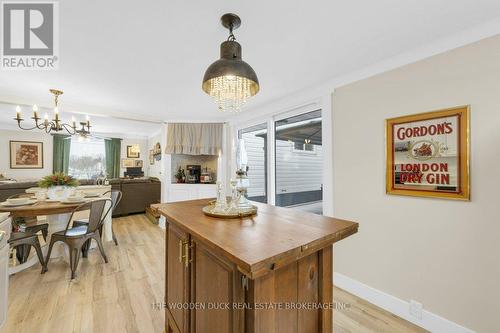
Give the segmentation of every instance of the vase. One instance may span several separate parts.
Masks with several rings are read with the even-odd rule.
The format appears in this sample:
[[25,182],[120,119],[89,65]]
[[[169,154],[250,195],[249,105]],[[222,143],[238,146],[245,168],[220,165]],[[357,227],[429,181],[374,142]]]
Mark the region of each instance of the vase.
[[64,186],[59,185],[57,186],[53,186],[49,187],[47,191],[47,195],[50,200],[65,200],[74,193],[75,189],[74,187]]

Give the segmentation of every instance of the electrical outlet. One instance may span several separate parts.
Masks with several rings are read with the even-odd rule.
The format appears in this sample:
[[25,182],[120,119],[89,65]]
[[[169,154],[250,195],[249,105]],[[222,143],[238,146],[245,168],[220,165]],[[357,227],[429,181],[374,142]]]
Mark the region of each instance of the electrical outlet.
[[410,300],[409,309],[411,317],[412,316],[418,319],[422,319],[422,317],[423,305],[420,303],[414,300]]

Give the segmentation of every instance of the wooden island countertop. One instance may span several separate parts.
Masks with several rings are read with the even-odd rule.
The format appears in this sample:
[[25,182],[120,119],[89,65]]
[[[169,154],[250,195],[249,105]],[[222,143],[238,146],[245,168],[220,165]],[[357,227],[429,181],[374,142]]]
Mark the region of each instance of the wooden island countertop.
[[323,216],[292,209],[253,202],[258,208],[258,214],[252,217],[237,219],[225,219],[206,216],[201,210],[210,200],[196,200],[162,204],[155,205],[161,214],[187,232],[197,237],[207,245],[213,247],[236,264],[241,272],[252,278],[260,276],[271,270],[275,269],[334,243],[357,232],[358,228],[358,223]]
[[[252,217],[225,219],[206,216],[201,209],[211,201],[205,199],[152,205],[166,220],[166,265],[165,288],[166,320],[165,327],[167,333],[197,333],[210,332],[227,333],[294,332],[298,333],[333,332],[333,243],[356,233],[358,229],[358,223],[312,214],[298,210],[257,203],[258,214]],[[307,307],[295,307],[306,303]]]

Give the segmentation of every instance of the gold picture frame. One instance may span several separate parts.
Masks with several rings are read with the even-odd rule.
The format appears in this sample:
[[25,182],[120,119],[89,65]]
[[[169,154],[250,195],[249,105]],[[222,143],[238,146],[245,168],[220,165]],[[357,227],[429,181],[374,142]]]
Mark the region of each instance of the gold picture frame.
[[140,152],[136,151],[133,151],[134,145],[127,145],[127,158],[140,158]]
[[135,160],[134,159],[124,158],[122,160],[122,168],[133,167],[135,167],[135,162],[134,162]]
[[386,193],[390,194],[423,197],[430,197],[463,200],[470,200],[470,132],[469,128],[470,106],[466,105],[429,112],[393,118],[386,120]]
[[10,169],[43,169],[44,165],[43,154],[43,142],[23,141],[19,141],[9,140],[10,152],[9,151],[10,158]]

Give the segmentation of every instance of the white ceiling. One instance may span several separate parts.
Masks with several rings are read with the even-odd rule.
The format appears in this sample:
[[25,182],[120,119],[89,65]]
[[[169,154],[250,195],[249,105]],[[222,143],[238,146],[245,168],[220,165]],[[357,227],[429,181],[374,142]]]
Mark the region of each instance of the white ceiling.
[[[65,91],[60,102],[64,109],[85,113],[143,119],[188,121],[223,120],[228,116],[217,111],[215,104],[201,91],[201,80],[207,66],[218,58],[219,45],[228,35],[218,21],[224,12],[236,12],[242,19],[242,27],[235,32],[237,39],[243,46],[243,59],[253,67],[259,76],[261,91],[247,106],[247,110],[299,90],[360,69],[397,55],[434,42],[500,17],[500,0],[486,0],[363,0],[311,0],[307,1],[291,0],[260,1],[198,0],[138,1],[121,0],[60,1],[60,70],[39,72],[19,71],[0,72],[0,101],[51,106],[53,101],[47,89],[56,87]],[[102,120],[106,129],[94,127],[98,132],[120,131],[120,123]]]
[[[145,122],[119,118],[102,115],[91,115],[89,119],[91,123],[91,132],[96,135],[126,138],[147,138],[153,136],[161,131],[161,123]],[[16,113],[15,111],[16,105],[12,104],[0,103],[0,130],[20,130],[17,126],[17,122],[13,120]],[[63,108],[60,114],[63,121],[70,124],[73,116],[77,125],[82,121],[86,121],[86,114],[68,111]],[[22,105],[21,116],[26,120],[20,123],[25,128],[33,127],[34,123],[32,119],[32,106]],[[51,119],[53,115],[53,108],[39,108],[39,117],[43,118],[44,114],[47,112]]]

